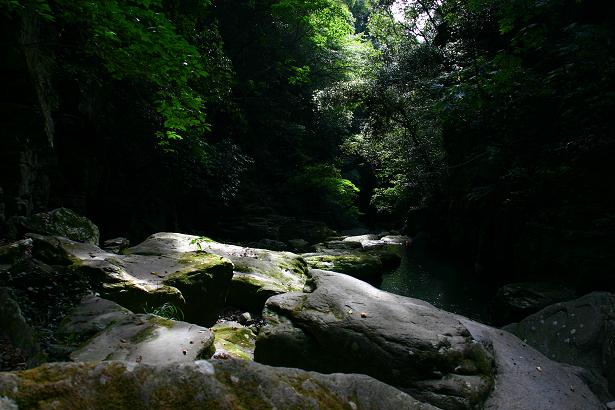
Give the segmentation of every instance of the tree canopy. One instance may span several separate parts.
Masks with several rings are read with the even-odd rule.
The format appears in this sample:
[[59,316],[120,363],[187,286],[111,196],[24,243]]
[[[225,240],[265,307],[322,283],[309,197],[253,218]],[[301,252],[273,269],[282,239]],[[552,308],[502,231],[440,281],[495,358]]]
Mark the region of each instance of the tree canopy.
[[[25,66],[31,79],[50,142],[57,138],[63,190],[89,191],[105,178],[104,166],[118,151],[127,158],[107,180],[122,181],[137,168],[150,180],[135,194],[130,192],[139,181],[130,176],[121,194],[140,198],[142,207],[172,209],[166,223],[190,224],[202,214],[233,214],[238,207],[260,206],[300,217],[320,219],[339,228],[358,224],[391,224],[407,230],[430,229],[454,245],[466,242],[483,265],[483,253],[501,261],[493,239],[502,228],[509,241],[497,246],[504,249],[524,237],[529,226],[547,226],[557,230],[608,232],[615,226],[611,206],[615,193],[606,175],[612,175],[613,134],[610,116],[614,102],[613,4],[588,0],[308,0],[129,0],[1,0],[0,12],[6,28],[2,36],[14,51],[6,52],[8,62],[24,54],[26,63],[10,66],[14,76]],[[76,182],[73,170],[88,165],[91,151],[104,152],[102,162],[88,173],[89,180]],[[92,135],[84,145],[77,135]],[[14,89],[14,100],[26,94]],[[117,188],[107,182],[104,193]]]

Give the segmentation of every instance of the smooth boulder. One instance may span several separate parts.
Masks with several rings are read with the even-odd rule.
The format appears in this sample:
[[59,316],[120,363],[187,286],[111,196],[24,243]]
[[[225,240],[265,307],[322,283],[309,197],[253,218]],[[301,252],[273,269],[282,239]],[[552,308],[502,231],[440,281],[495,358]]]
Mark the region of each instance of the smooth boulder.
[[594,292],[577,299],[552,305],[518,322],[504,328],[513,333],[544,354],[554,360],[567,363],[584,368],[604,377],[607,381],[611,397],[615,396],[615,295],[607,292]]
[[421,410],[435,409],[392,387],[364,375],[326,375],[294,369],[276,368],[239,360],[214,360],[160,366],[138,365],[120,362],[84,363],[59,363],[49,364],[27,371],[0,374],[0,405],[4,408],[52,408],[58,410],[87,409],[91,410],[124,409],[138,410],[163,409],[207,409],[216,410],[253,409],[286,409]]
[[198,359],[209,358],[213,353],[214,335],[209,329],[176,320],[172,320],[151,314],[135,314],[110,301],[89,294],[84,298],[79,306],[74,309],[62,323],[58,332],[58,338],[81,345],[70,353],[71,360],[80,362],[117,360],[156,365],[162,365],[180,362],[191,362]]
[[377,289],[359,280],[339,273],[313,270],[311,274],[316,288],[312,293],[292,293],[273,297],[267,301],[264,314],[267,324],[261,331],[256,343],[255,360],[270,365],[296,367],[328,373],[338,372],[367,374],[389,384],[405,390],[422,400],[443,408],[468,408],[478,405],[485,399],[493,384],[492,358],[488,349],[473,339],[468,331],[454,315],[442,311],[423,301],[397,296]]

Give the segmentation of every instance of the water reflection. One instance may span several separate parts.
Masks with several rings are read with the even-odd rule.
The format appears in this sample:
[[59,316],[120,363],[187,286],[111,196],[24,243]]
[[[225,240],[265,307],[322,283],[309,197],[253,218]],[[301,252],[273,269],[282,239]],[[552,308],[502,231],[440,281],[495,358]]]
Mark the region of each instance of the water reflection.
[[490,303],[494,290],[478,278],[469,270],[462,267],[457,263],[442,256],[434,254],[423,247],[413,245],[404,256],[398,269],[384,276],[381,289],[400,295],[417,298],[428,302],[439,308],[465,316],[486,323],[490,323]]

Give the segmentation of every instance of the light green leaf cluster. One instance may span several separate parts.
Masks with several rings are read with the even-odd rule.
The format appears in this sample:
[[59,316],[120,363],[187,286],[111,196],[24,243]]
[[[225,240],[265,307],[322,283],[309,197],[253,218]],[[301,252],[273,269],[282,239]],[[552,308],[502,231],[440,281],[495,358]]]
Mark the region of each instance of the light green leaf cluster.
[[153,94],[153,104],[161,117],[159,137],[179,140],[186,131],[196,129],[202,132],[208,130],[203,99],[193,85],[209,75],[199,49],[178,31],[173,22],[166,14],[162,0],[105,0],[97,1],[75,0],[1,0],[0,9],[14,13],[34,12],[62,27],[74,28],[85,40],[85,53],[99,61],[113,79],[145,83]]

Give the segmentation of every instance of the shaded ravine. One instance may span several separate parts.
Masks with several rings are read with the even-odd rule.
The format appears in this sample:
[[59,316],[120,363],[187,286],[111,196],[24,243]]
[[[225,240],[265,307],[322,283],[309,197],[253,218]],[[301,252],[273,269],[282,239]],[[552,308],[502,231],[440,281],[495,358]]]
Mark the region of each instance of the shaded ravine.
[[471,270],[444,255],[437,254],[418,244],[413,244],[403,255],[400,265],[396,270],[384,274],[380,289],[396,294],[420,299],[428,302],[441,309],[468,317],[477,321],[488,324],[492,323],[492,298],[496,291],[494,287],[472,274]]

